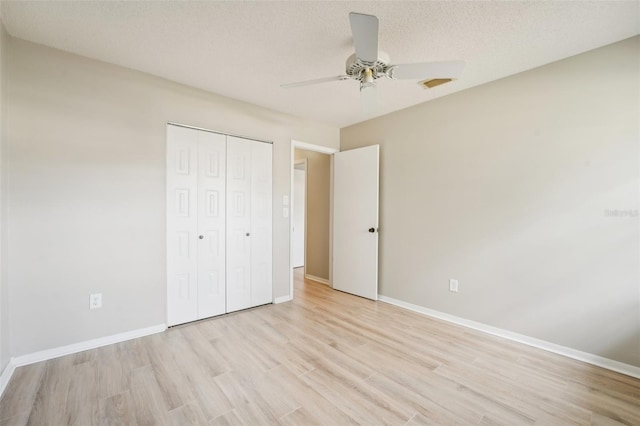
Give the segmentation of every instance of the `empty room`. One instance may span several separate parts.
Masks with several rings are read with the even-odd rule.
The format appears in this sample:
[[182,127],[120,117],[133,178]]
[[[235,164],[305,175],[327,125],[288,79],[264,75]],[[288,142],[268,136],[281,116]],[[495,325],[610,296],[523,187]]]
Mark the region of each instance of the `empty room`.
[[0,3],[0,425],[570,425],[640,425],[640,1],[4,1]]

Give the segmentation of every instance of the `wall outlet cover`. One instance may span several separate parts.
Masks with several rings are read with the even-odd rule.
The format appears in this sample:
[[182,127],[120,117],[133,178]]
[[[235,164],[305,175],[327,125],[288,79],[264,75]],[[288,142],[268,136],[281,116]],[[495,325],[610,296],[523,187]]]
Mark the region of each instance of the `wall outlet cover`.
[[458,280],[454,279],[450,279],[449,282],[449,290],[452,292],[458,292],[459,287],[459,283]]
[[95,294],[91,294],[90,297],[90,309],[98,309],[102,307],[102,295],[101,293],[97,293]]

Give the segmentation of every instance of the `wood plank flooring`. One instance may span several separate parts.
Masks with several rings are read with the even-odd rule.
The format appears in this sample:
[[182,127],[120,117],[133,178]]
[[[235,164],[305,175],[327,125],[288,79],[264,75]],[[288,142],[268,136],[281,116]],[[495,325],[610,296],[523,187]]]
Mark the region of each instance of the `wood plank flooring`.
[[335,291],[324,285],[303,280],[301,271],[296,271],[294,302],[262,307],[170,329],[163,333],[18,368],[0,403],[0,425],[189,425],[271,425],[379,425],[569,425],[640,425],[640,380],[492,336],[433,319],[380,302],[374,302]]

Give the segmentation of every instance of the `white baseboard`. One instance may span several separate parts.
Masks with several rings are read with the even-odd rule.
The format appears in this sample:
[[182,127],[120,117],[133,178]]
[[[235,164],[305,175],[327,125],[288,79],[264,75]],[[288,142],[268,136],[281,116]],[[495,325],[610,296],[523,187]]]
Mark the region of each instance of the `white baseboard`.
[[129,340],[165,331],[167,327],[165,324],[158,325],[103,337],[60,347],[45,350],[16,357],[12,357],[0,376],[0,398],[17,367],[23,366],[79,352]]
[[276,304],[287,302],[293,299],[291,295],[286,295],[284,296],[278,297],[273,300],[273,303]]
[[521,343],[547,351],[561,355],[636,378],[640,378],[640,367],[638,367],[617,361],[563,346],[506,330],[494,327],[448,314],[378,294],[378,300],[422,314],[473,329]]
[[155,326],[139,329],[104,337],[50,349],[37,352],[12,358],[12,360],[17,367],[51,359],[58,357],[88,350],[145,336],[162,332],[167,328],[165,324],[161,324]]
[[320,283],[331,286],[330,285],[330,283],[328,279],[323,278],[308,274],[305,274],[305,279],[306,279]]
[[1,397],[11,378],[17,366],[12,358],[5,367],[0,376],[0,397]]

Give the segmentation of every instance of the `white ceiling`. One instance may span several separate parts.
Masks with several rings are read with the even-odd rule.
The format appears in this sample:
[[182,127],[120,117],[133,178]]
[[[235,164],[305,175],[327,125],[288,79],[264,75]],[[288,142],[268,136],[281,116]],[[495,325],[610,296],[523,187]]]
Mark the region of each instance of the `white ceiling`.
[[422,62],[461,59],[468,63],[461,80],[427,91],[410,81],[378,80],[378,93],[381,101],[376,115],[381,115],[523,71],[640,34],[640,1],[583,1],[463,2],[452,1],[392,2],[112,2],[14,2],[2,1],[1,16],[7,30],[12,36],[141,71],[276,110],[342,127],[368,119],[360,110],[358,82],[349,80],[293,89],[281,89],[280,84],[343,74],[345,60],[353,51],[348,15],[352,11],[377,15],[380,21],[380,48],[390,54],[392,63]]

